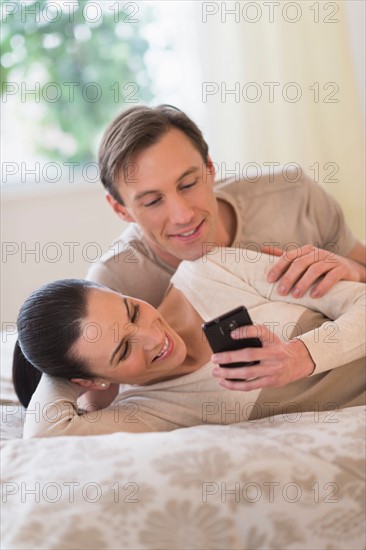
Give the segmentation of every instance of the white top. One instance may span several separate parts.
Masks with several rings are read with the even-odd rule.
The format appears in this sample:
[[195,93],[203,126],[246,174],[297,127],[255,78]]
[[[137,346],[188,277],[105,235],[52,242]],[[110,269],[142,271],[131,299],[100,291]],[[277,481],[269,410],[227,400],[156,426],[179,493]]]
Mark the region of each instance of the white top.
[[[182,262],[172,279],[173,285],[182,291],[204,320],[208,320],[240,305],[246,305],[254,323],[266,323],[281,339],[288,340],[300,334],[316,365],[313,375],[289,385],[289,396],[298,395],[305,411],[320,400],[317,388],[332,402],[332,391],[340,388],[334,388],[334,379],[325,387],[325,372],[365,357],[365,285],[361,283],[340,282],[321,299],[312,299],[308,293],[303,298],[281,297],[276,292],[277,285],[266,282],[266,274],[272,264],[273,258],[247,250],[229,248],[223,249],[193,262]],[[195,372],[170,380],[146,386],[122,386],[123,390],[109,408],[94,413],[78,414],[76,402],[80,387],[68,381],[44,375],[27,409],[24,433],[25,438],[46,436],[103,434],[121,431],[132,432],[161,431],[207,423],[228,424],[250,419],[264,389],[245,392],[228,390],[219,385],[218,380],[211,376],[212,363],[208,363]],[[353,385],[351,394],[363,394],[365,381],[359,376],[353,376],[346,382]],[[343,368],[345,378],[350,370]],[[264,395],[271,395],[270,387]],[[336,403],[343,405],[341,397]]]

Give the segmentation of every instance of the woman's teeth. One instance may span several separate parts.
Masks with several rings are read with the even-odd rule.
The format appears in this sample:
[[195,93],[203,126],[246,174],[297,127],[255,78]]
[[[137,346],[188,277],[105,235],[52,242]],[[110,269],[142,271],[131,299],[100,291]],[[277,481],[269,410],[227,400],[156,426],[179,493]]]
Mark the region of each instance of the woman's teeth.
[[163,347],[159,354],[153,359],[155,360],[161,357],[168,349],[169,345],[169,341],[168,337],[165,337],[165,342]]

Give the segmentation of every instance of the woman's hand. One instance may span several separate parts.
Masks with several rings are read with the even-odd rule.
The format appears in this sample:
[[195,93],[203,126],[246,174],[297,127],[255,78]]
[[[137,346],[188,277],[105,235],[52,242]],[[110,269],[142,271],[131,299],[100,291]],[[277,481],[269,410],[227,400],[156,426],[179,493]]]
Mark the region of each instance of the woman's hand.
[[[264,325],[251,325],[236,329],[230,334],[233,339],[258,337],[262,343],[263,348],[246,348],[239,350],[219,353],[212,356],[212,362],[223,365],[227,363],[246,361],[260,361],[260,364],[244,367],[233,368],[215,367],[212,372],[213,376],[220,378],[219,382],[224,388],[242,391],[248,391],[270,387],[277,387],[284,386],[299,379],[310,375],[314,371],[315,365],[305,345],[301,340],[295,340],[285,343]],[[239,382],[234,382],[229,379],[243,379]]]
[[267,278],[269,282],[277,282],[280,278],[280,284],[278,288],[279,295],[286,296],[290,291],[292,296],[296,298],[302,297],[317,280],[319,282],[311,289],[311,298],[319,298],[326,294],[338,281],[343,280],[361,282],[365,281],[365,267],[352,259],[343,257],[312,245],[306,245],[301,247],[284,252],[280,249],[272,247],[261,247],[262,251],[277,256],[281,256],[269,272]]

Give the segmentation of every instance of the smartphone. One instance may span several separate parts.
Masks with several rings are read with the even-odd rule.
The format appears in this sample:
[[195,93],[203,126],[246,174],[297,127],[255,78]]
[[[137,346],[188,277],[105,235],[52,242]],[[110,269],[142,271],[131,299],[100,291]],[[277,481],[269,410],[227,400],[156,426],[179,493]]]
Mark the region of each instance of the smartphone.
[[[252,321],[247,310],[244,306],[241,306],[223,315],[203,324],[202,328],[207,338],[208,342],[214,353],[237,350],[249,347],[262,347],[261,341],[257,338],[246,338],[235,340],[231,338],[230,333],[237,328],[241,326],[252,325]],[[253,361],[251,362],[238,362],[225,364],[221,365],[226,368],[235,368],[254,365],[259,363],[259,361]]]

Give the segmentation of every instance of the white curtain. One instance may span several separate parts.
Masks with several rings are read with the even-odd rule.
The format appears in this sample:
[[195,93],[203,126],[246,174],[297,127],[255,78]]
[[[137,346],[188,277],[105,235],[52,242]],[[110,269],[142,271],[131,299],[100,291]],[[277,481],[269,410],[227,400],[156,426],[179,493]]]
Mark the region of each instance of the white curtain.
[[[350,36],[347,11],[351,2],[339,1],[258,1],[252,2],[168,2],[174,7],[175,21],[174,29],[182,106],[201,124],[210,145],[212,155],[222,177],[235,170],[244,173],[257,164],[264,169],[264,163],[298,164],[339,200],[350,224],[359,238],[364,239],[365,199],[365,144],[362,102],[358,87],[351,47],[351,38],[357,45],[357,37]],[[363,1],[352,3],[353,19],[362,19],[365,7]],[[361,24],[358,32],[365,32]]]

